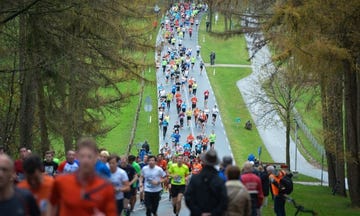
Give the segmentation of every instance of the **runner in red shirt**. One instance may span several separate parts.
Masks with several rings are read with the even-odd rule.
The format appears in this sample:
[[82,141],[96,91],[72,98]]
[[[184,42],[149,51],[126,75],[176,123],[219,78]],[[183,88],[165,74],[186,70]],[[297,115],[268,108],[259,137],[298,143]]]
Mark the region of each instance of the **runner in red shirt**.
[[208,99],[209,95],[209,91],[207,90],[205,90],[204,93],[204,104],[206,107]]
[[197,98],[195,95],[191,98],[192,105],[192,109],[195,109],[196,108]]

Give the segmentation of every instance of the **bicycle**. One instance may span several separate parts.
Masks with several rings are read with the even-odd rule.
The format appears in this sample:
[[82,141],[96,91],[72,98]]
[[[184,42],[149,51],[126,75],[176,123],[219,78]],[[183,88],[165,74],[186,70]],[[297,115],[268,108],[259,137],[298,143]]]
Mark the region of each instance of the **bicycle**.
[[284,195],[284,196],[287,200],[287,201],[291,202],[296,209],[295,216],[299,215],[300,211],[302,213],[308,213],[314,216],[318,214],[313,210],[309,209],[307,209],[303,206],[296,203],[294,199],[287,195]]

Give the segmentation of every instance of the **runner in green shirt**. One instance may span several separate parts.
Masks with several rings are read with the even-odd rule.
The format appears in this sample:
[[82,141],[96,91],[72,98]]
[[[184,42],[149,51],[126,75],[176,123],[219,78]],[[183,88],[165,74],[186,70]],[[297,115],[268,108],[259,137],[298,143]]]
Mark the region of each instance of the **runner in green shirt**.
[[172,201],[174,214],[178,215],[180,211],[181,207],[181,202],[185,189],[186,181],[189,174],[189,168],[183,162],[183,157],[184,156],[180,155],[177,158],[177,163],[172,165],[169,169],[168,171],[171,178],[171,188],[170,192],[172,197]]
[[214,145],[216,140],[216,135],[213,129],[212,131],[208,138],[209,138],[210,146],[211,149],[214,149]]

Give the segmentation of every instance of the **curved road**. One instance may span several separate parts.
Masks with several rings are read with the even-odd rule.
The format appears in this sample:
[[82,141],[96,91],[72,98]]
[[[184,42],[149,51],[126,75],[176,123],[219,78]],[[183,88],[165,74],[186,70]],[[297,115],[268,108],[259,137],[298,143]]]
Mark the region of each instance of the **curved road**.
[[[259,118],[263,113],[272,109],[270,104],[254,103],[254,95],[262,95],[266,98],[266,94],[262,88],[259,80],[264,78],[268,72],[274,70],[274,66],[271,62],[271,55],[267,46],[264,46],[254,55],[251,61],[252,70],[252,74],[236,83],[256,125],[263,142],[274,161],[279,162],[285,162],[285,133],[286,129],[278,114],[272,115],[268,115],[263,118]],[[326,183],[328,182],[328,174],[325,170],[322,174],[321,169],[315,167],[308,162],[298,150],[295,151],[295,143],[291,138],[290,147],[290,158],[291,160],[290,165],[292,169],[295,167],[295,154],[297,154],[297,171],[305,175],[313,177],[322,180]],[[250,58],[254,53],[253,47],[256,42],[250,35],[245,35]],[[276,124],[269,125],[268,122],[276,122]]]

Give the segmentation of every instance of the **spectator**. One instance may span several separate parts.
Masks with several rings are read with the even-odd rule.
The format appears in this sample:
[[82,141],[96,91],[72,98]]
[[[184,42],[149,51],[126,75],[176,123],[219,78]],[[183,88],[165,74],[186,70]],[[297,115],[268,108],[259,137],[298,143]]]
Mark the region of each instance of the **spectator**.
[[146,139],[142,146],[143,149],[145,149],[146,153],[149,153],[150,149],[150,147],[147,141]]
[[228,179],[227,178],[225,174],[225,173],[227,166],[232,165],[233,161],[232,157],[230,156],[224,156],[222,160],[222,162],[220,168],[219,175],[224,182]]
[[215,64],[215,61],[216,55],[214,51],[212,51],[210,55],[210,64],[213,65]]
[[263,191],[264,197],[264,199],[262,207],[266,207],[267,206],[268,198],[270,190],[270,183],[268,174],[266,170],[267,169],[264,169],[263,165],[260,164],[258,167],[258,171],[260,179],[261,179]]
[[260,208],[262,204],[264,196],[263,197],[262,185],[260,177],[253,173],[253,164],[248,161],[244,163],[243,169],[243,173],[241,176],[241,180],[249,192],[251,198],[252,204],[252,211],[251,215],[254,216],[259,216],[260,214]]
[[284,216],[286,215],[285,210],[285,203],[286,199],[283,195],[279,193],[279,189],[278,187],[280,183],[281,178],[284,176],[283,172],[278,172],[280,171],[275,170],[274,166],[268,166],[266,170],[269,175],[270,184],[271,186],[271,190],[273,194],[274,198],[274,211],[276,215],[277,216]]
[[78,150],[79,168],[77,172],[66,175],[61,175],[56,177],[52,193],[50,200],[51,204],[51,215],[67,216],[70,215],[101,215],[113,216],[117,215],[114,190],[112,184],[97,175],[94,168],[98,158],[98,149],[95,140],[88,138],[81,138],[77,144]]
[[227,196],[229,201],[227,210],[224,216],[250,216],[251,214],[251,199],[249,194],[245,186],[239,181],[240,175],[240,169],[236,166],[232,166],[231,164],[227,166],[226,171],[227,183],[226,181]]
[[212,215],[221,215],[226,212],[228,202],[226,188],[224,183],[218,175],[218,171],[213,167],[219,163],[216,151],[212,149],[201,155],[201,159],[204,165],[204,166],[199,174],[192,177],[185,193],[185,200],[186,204],[190,210],[191,216]]
[[43,174],[43,164],[40,157],[36,155],[30,155],[24,160],[23,164],[23,168],[25,176],[25,180],[21,181],[18,185],[19,188],[30,190],[35,197],[42,216],[47,214],[48,210],[50,197],[54,183],[54,179],[46,174]]
[[29,191],[21,189],[14,187],[13,182],[14,184],[16,174],[15,170],[14,163],[10,157],[4,153],[5,154],[0,154],[0,203],[1,215],[23,215],[40,216],[40,212],[35,199]]

